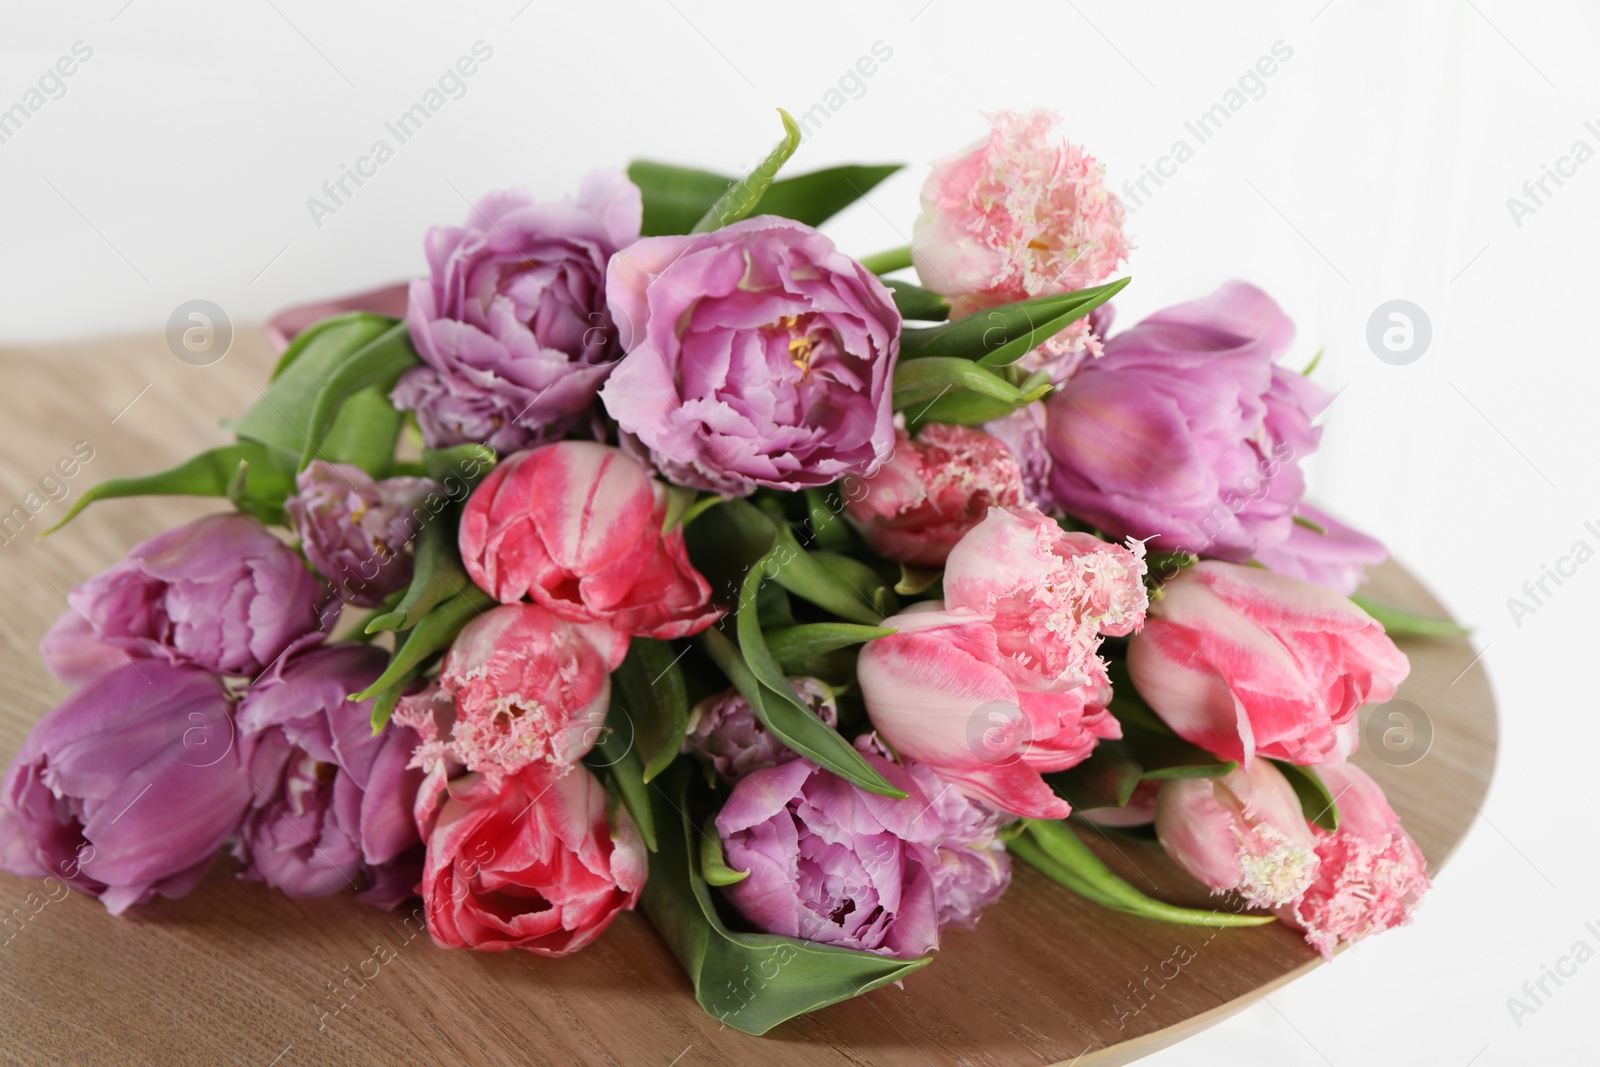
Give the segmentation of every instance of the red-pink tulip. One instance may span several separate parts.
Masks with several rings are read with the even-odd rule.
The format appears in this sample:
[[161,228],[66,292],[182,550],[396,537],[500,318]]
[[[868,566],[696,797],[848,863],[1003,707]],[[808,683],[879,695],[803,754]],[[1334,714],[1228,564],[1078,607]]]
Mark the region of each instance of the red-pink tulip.
[[1131,639],[1127,665],[1137,691],[1180,736],[1226,759],[1248,763],[1257,755],[1303,764],[1325,761],[1341,749],[1340,731],[1365,703],[1389,701],[1410,668],[1407,660],[1376,621],[1344,597],[1322,587],[1257,568],[1204,560],[1165,584],[1143,632]]
[[1101,737],[1120,737],[1118,722],[1104,710],[1110,691],[1099,686],[1028,688],[1013,681],[989,619],[967,609],[947,609],[932,601],[929,609],[909,611],[884,621],[898,632],[867,643],[858,659],[859,682],[874,728],[903,757],[927,764],[970,796],[1013,814],[1037,818],[1064,818],[1071,809],[1044,781],[1040,773],[1068,768],[1087,758]]
[[[403,698],[395,711],[394,722],[416,729],[423,742],[416,763],[428,769],[442,756],[496,779],[538,762],[560,775],[593,747],[601,733],[610,698],[610,675],[626,654],[629,638],[597,623],[572,623],[534,604],[496,606],[462,630],[445,658],[437,681],[420,692]],[[440,739],[448,726],[448,740]]]
[[1279,916],[1302,929],[1308,942],[1328,959],[1338,946],[1408,922],[1422,894],[1430,888],[1425,859],[1413,840],[1407,835],[1379,786],[1362,770],[1346,763],[1317,767],[1324,782],[1335,797],[1340,815],[1340,827],[1332,833],[1313,827],[1320,866],[1315,879],[1298,899],[1279,910]]
[[1148,600],[1144,584],[1143,544],[1132,540],[1125,549],[1084,533],[1066,533],[1052,518],[1032,508],[996,508],[952,549],[944,573],[945,602],[952,608],[965,608],[991,618],[1009,671],[1022,684],[1041,687],[1106,684],[1105,668],[1096,654],[1102,635],[1124,636],[1142,627]]
[[474,774],[446,785],[442,773],[431,774],[418,798],[419,825],[427,846],[422,888],[428,930],[437,945],[495,951],[521,948],[545,956],[564,956],[594,941],[620,911],[633,909],[647,877],[647,858],[638,831],[625,809],[617,808],[614,826],[607,823],[605,789],[592,772],[581,766],[558,776],[536,765],[496,782]]
[[1281,772],[1267,760],[1257,760],[1250,768],[1240,768],[1218,778],[1176,779],[1163,784],[1156,802],[1155,828],[1163,847],[1180,865],[1215,892],[1235,891],[1254,907],[1273,907],[1296,900],[1310,885],[1318,866],[1314,839],[1295,792]]
[[895,451],[875,474],[852,486],[845,512],[873,549],[889,559],[927,568],[943,565],[954,544],[983,520],[991,506],[1016,507],[1025,504],[1021,468],[1011,450],[999,440],[979,430],[935,422],[924,427],[913,440],[904,430],[897,431]]
[[706,580],[689,564],[681,530],[662,531],[666,507],[665,488],[651,478],[643,464],[615,448],[585,441],[567,441],[515,455],[502,463],[477,487],[464,509],[459,538],[462,558],[474,582],[504,604],[529,598],[572,622],[598,621],[626,634],[666,639],[696,634],[718,618]]

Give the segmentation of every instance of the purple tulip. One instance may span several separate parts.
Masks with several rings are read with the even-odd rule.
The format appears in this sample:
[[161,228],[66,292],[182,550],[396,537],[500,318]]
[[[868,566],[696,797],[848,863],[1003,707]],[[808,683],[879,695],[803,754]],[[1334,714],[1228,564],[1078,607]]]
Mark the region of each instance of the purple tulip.
[[243,876],[261,880],[293,897],[319,896],[356,886],[361,900],[391,909],[414,893],[422,871],[421,841],[411,812],[423,772],[406,766],[421,738],[411,728],[392,724],[375,735],[370,726],[371,701],[353,702],[346,698],[373,682],[386,666],[387,654],[369,646],[343,643],[285,657],[265,678],[254,685],[239,707],[238,726],[253,748],[248,771],[255,792],[233,852],[247,865]]
[[0,867],[27,877],[53,876],[100,900],[113,915],[155,896],[181,897],[196,885],[240,819],[252,792],[248,776],[249,742],[235,733],[231,702],[221,680],[203,672],[154,660],[117,667],[52,710],[37,723],[0,785]]
[[600,393],[605,406],[627,436],[674,482],[735,497],[761,486],[790,490],[829,484],[848,474],[871,475],[893,449],[891,381],[899,345],[900,319],[887,289],[867,270],[838,251],[831,240],[803,223],[761,215],[710,233],[643,239],[614,257],[607,275],[607,298],[627,353]]
[[426,441],[431,448],[480,441],[505,454],[561,435],[591,410],[595,394],[620,353],[605,301],[606,265],[613,253],[637,239],[643,211],[640,191],[620,172],[596,171],[583,179],[577,201],[539,202],[523,190],[489,194],[476,205],[465,227],[432,228],[425,243],[432,277],[413,281],[406,324],[424,365],[405,372],[392,395],[398,407],[415,411]]
[[1356,591],[1366,579],[1366,566],[1384,562],[1389,553],[1381,542],[1339,522],[1317,508],[1302,502],[1296,513],[1297,517],[1308,521],[1320,530],[1296,522],[1285,542],[1256,551],[1256,560],[1272,570],[1318,584],[1347,596]]
[[138,544],[124,560],[74,589],[67,597],[70,607],[44,637],[40,649],[48,669],[63,681],[77,686],[130,661],[160,659],[176,664],[194,665],[217,674],[253,676],[270,664],[295,641],[319,630],[326,591],[296,552],[272,536],[256,519],[240,514],[211,515]]
[[799,757],[752,773],[736,784],[715,821],[730,868],[750,873],[724,890],[737,909],[760,931],[904,958],[919,957],[937,947],[939,936],[933,874],[940,862],[937,848],[943,837],[943,826],[923,791],[903,768],[871,753],[866,759],[909,797],[897,800],[869,793]]
[[296,477],[297,493],[286,501],[284,511],[302,540],[302,550],[319,573],[333,585],[340,599],[361,607],[375,607],[389,594],[408,585],[412,572],[412,556],[406,547],[430,515],[419,509],[424,499],[440,490],[438,483],[426,478],[400,477],[377,481],[357,467],[314,460]]
[[945,833],[938,850],[940,864],[932,870],[939,927],[973,928],[982,910],[999,899],[1010,885],[1011,859],[998,835],[1002,828],[1015,821],[1015,816],[970,798],[925,764],[907,761],[904,767],[929,798],[932,809],[943,825]]
[[1047,402],[1052,494],[1064,510],[1117,538],[1160,536],[1154,551],[1190,551],[1240,562],[1287,539],[1305,486],[1298,462],[1315,449],[1321,432],[1310,421],[1329,401],[1329,395],[1302,375],[1273,364],[1293,340],[1293,325],[1268,295],[1243,282],[1230,282],[1206,298],[1161,311],[1107,341],[1102,358],[1089,361]]
[[[710,761],[722,781],[733,783],[754,771],[799,757],[763,726],[747,702],[735,689],[701,700],[693,712],[682,751],[695,753]],[[838,725],[837,707],[830,688],[817,678],[799,676],[788,679],[799,700],[830,726]]]

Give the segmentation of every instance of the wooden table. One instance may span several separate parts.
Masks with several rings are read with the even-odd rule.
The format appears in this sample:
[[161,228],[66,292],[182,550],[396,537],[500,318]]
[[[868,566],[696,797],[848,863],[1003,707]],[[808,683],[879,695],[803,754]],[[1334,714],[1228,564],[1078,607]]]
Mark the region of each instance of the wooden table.
[[[19,1063],[214,1064],[413,1063],[695,1065],[886,1064],[1127,1063],[1223,1018],[1320,963],[1294,932],[1281,926],[1211,932],[1136,919],[1088,905],[1019,862],[1013,888],[973,931],[948,933],[935,963],[904,982],[785,1024],[761,1039],[723,1028],[700,1011],[673,957],[641,914],[622,915],[598,944],[568,959],[439,950],[419,931],[421,914],[379,912],[343,896],[301,902],[233,877],[236,863],[224,856],[190,897],[143,906],[116,920],[83,895],[49,900],[40,881],[0,876],[0,964],[5,1060]],[[0,426],[4,427],[0,512],[17,503],[42,509],[0,552],[4,707],[0,711],[0,754],[9,759],[39,716],[66,693],[39,665],[35,643],[64,606],[65,590],[118,559],[137,541],[217,506],[211,501],[142,500],[105,502],[45,542],[32,539],[95,480],[156,470],[225,439],[215,420],[244,410],[264,382],[273,355],[259,331],[248,327],[222,361],[202,368],[175,359],[160,335],[0,351]],[[1388,766],[1365,747],[1356,760],[1382,783],[1436,872],[1459,843],[1485,794],[1496,755],[1493,696],[1466,640],[1409,641],[1413,672],[1400,696],[1421,708],[1433,725],[1431,751],[1410,766]],[[1099,842],[1108,863],[1154,895],[1198,906],[1206,897],[1151,844]],[[1368,592],[1406,608],[1438,612],[1438,603],[1398,566],[1378,571]],[[61,490],[44,475],[82,441],[94,456]]]

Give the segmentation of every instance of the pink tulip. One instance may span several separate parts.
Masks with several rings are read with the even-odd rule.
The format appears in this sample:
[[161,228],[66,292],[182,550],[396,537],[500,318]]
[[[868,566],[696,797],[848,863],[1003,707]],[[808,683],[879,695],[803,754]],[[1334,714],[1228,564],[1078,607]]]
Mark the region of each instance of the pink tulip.
[[462,518],[459,539],[464,565],[476,584],[503,603],[515,603],[527,596],[562,617],[575,622],[599,621],[623,633],[667,639],[696,634],[718,618],[707,581],[689,564],[681,529],[662,532],[666,506],[665,487],[652,479],[644,465],[618,449],[592,442],[566,441],[513,456],[495,468],[470,496]]
[[607,826],[605,788],[586,767],[555,777],[542,767],[531,766],[496,783],[474,774],[445,785],[442,773],[431,774],[418,798],[419,825],[427,846],[422,888],[428,932],[440,947],[500,951],[518,948],[547,956],[565,956],[596,940],[620,911],[633,909],[647,877],[645,847],[626,809],[617,808],[614,826]]
[[1242,767],[1218,778],[1175,779],[1162,785],[1156,802],[1155,827],[1163,849],[1186,870],[1217,893],[1234,891],[1255,907],[1275,907],[1296,900],[1311,883],[1318,867],[1314,839],[1294,790],[1277,767],[1261,759],[1247,769]]
[[555,776],[563,773],[595,745],[602,729],[610,698],[610,674],[627,654],[628,638],[600,624],[573,624],[534,604],[495,607],[465,627],[446,656],[436,683],[399,701],[393,721],[416,730],[423,741],[412,764],[431,771],[443,757],[494,778],[515,773],[532,764],[545,764]]
[[1126,548],[1105,542],[1086,533],[1065,533],[1053,519],[1031,508],[996,508],[952,549],[944,573],[945,602],[952,608],[965,608],[991,618],[1010,672],[1017,681],[1037,687],[1106,684],[1105,670],[1096,653],[1103,635],[1125,636],[1142,626],[1148,599],[1144,585],[1144,545],[1132,540]]
[[1020,685],[1010,677],[992,623],[969,609],[946,609],[938,602],[928,602],[926,609],[909,611],[884,622],[898,632],[869,642],[858,657],[858,677],[873,727],[901,757],[925,763],[968,795],[1007,812],[1034,818],[1064,818],[1071,810],[1044,781],[1040,773],[1068,768],[1087,757],[1101,737],[1120,737],[1120,727],[1104,708],[1110,692],[1101,687],[1035,689]]
[[1348,763],[1318,766],[1317,771],[1335,797],[1340,815],[1339,829],[1331,833],[1313,827],[1320,866],[1315,879],[1298,899],[1280,909],[1280,917],[1302,929],[1308,942],[1328,959],[1336,947],[1408,922],[1422,894],[1430,888],[1424,856],[1404,830],[1382,791],[1366,773]]
[[892,560],[922,567],[937,567],[943,564],[952,547],[987,515],[990,506],[1017,507],[1024,504],[1021,470],[1014,455],[1002,442],[979,430],[934,422],[923,428],[914,440],[903,430],[897,431],[895,451],[875,474],[852,486],[845,512],[876,553]]
[[1129,642],[1128,667],[1137,691],[1177,734],[1219,756],[1248,764],[1257,755],[1303,764],[1322,762],[1341,748],[1341,730],[1365,703],[1389,701],[1410,668],[1407,660],[1376,621],[1345,598],[1322,587],[1257,568],[1203,560],[1166,583],[1143,632]]

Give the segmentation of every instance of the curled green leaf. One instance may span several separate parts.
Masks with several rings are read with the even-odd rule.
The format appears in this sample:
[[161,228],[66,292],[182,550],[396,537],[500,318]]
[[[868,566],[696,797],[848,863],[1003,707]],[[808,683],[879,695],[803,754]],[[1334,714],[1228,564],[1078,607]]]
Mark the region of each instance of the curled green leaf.
[[798,147],[801,139],[800,130],[792,116],[782,109],[778,109],[785,134],[769,153],[751,172],[728,187],[718,198],[689,232],[696,234],[710,232],[732,224],[750,215],[768,191],[778,171]]

